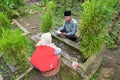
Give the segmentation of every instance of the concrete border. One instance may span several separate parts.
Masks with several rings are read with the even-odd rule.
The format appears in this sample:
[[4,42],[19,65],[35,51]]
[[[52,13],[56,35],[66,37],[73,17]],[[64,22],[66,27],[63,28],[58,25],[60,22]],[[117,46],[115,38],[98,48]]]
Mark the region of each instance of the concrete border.
[[24,32],[23,35],[27,35],[31,33],[26,29],[15,19],[11,20]]
[[27,71],[26,71],[15,80],[20,80],[27,74],[35,68],[32,66],[30,67],[29,67]]

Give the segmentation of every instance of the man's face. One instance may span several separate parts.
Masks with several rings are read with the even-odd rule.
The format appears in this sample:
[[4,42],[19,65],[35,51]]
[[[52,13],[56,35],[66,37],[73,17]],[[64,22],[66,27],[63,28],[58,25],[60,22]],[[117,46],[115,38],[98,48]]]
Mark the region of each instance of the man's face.
[[66,16],[64,17],[66,22],[70,22],[71,20],[71,16]]

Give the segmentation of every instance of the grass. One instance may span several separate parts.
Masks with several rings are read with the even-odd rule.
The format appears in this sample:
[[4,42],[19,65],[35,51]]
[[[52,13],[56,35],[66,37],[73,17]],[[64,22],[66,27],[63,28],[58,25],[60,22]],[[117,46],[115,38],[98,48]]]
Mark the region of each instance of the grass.
[[120,44],[119,39],[116,38],[120,37],[119,34],[120,36],[120,19],[117,24],[114,28],[111,34],[109,35],[107,35],[107,39],[106,42],[107,48],[108,48],[114,51],[116,48],[116,44],[119,44],[119,42]]
[[96,80],[96,79],[99,75],[100,73],[99,68],[93,75],[90,79],[91,80]]

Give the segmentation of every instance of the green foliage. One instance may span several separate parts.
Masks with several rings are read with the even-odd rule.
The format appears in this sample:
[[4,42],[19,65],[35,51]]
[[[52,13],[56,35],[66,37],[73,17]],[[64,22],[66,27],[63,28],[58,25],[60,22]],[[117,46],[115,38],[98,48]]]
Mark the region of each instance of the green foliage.
[[53,14],[55,7],[55,3],[51,1],[52,2],[48,2],[46,6],[46,10],[42,17],[41,16],[41,20],[40,20],[41,22],[40,25],[41,23],[40,28],[42,32],[47,32],[51,29],[53,22]]
[[120,37],[119,34],[120,36],[120,19],[117,24],[114,28],[111,34],[107,35],[106,39],[106,43],[107,47],[108,48],[112,50],[115,50],[116,46],[116,44],[119,44],[120,42],[118,38]]
[[18,9],[20,5],[21,7],[24,3],[24,0],[0,0],[0,11],[3,12],[10,18],[15,15],[19,16],[19,13],[15,10]]
[[111,34],[106,37],[106,41],[107,47],[108,48],[112,50],[114,50],[116,48],[115,41],[114,41],[116,37],[115,38],[116,33],[114,32],[111,33]]
[[116,3],[115,7],[116,11],[120,11],[120,0],[118,0]]
[[99,53],[102,48],[103,48],[105,40],[106,33],[108,25],[110,22],[114,17],[113,12],[115,11],[114,8],[113,8],[117,0],[105,0],[107,1],[101,0],[91,0],[89,1],[89,0],[87,1],[82,4],[83,10],[82,14],[82,18],[80,22],[80,35],[82,39],[81,44],[81,49],[83,53],[84,56],[87,57],[88,57],[95,54]]
[[97,80],[95,79],[99,76],[100,72],[98,69],[90,79],[91,80]]
[[11,24],[7,17],[1,12],[0,13],[0,37],[2,32],[1,29],[1,28],[8,29],[12,28],[11,27]]
[[28,56],[26,52],[27,52],[27,49],[30,43],[29,42],[25,36],[23,36],[21,31],[17,29],[13,30],[8,30],[8,29],[6,30],[2,29],[3,33],[2,31],[2,38],[0,40],[0,50],[3,54],[3,56],[4,60],[11,64],[16,65],[18,69],[23,69],[21,70],[25,69],[30,65],[28,61]]
[[0,13],[0,27],[3,26],[7,28],[11,27],[11,24],[7,17],[1,12]]

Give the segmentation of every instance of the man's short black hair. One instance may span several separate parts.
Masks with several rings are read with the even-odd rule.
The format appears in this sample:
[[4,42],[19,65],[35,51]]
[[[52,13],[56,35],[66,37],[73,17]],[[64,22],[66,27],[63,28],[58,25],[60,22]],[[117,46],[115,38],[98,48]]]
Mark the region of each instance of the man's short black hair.
[[71,11],[67,10],[69,11],[66,11],[64,12],[64,16],[71,16]]

